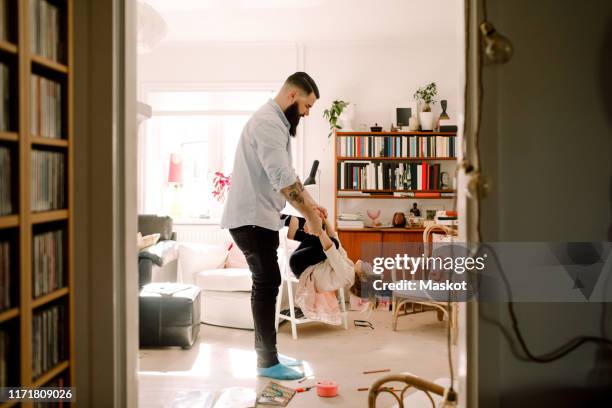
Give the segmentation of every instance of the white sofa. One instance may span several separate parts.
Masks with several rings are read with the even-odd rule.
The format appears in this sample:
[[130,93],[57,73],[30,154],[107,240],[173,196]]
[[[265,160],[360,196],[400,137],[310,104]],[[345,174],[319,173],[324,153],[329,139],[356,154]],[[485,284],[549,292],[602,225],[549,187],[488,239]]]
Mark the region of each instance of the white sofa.
[[[219,243],[197,243],[179,242],[178,249],[178,273],[179,281],[197,285],[202,289],[201,296],[201,321],[208,324],[243,329],[254,329],[250,302],[252,282],[251,273],[242,253],[229,238],[227,242]],[[281,236],[281,245],[279,249],[279,262],[281,269],[284,264],[284,249],[282,245],[284,241]],[[280,234],[287,233],[285,228]]]

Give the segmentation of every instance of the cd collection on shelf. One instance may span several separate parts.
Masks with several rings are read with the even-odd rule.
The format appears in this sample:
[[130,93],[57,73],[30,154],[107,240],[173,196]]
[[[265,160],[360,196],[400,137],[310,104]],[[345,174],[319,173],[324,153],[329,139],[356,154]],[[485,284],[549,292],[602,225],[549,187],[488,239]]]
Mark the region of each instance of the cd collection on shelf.
[[37,150],[33,150],[31,160],[31,211],[44,211],[65,208],[66,191],[65,190],[65,156],[63,152]]
[[62,230],[56,230],[34,235],[32,257],[33,255],[32,280],[32,291],[35,298],[53,291],[64,286],[64,234]]
[[0,215],[7,215],[13,213],[12,190],[12,179],[11,156],[11,152],[9,148],[4,146],[0,146]]
[[55,305],[35,313],[32,320],[32,378],[35,378],[46,372],[64,360],[66,355],[65,335],[66,325],[66,311],[64,305]]

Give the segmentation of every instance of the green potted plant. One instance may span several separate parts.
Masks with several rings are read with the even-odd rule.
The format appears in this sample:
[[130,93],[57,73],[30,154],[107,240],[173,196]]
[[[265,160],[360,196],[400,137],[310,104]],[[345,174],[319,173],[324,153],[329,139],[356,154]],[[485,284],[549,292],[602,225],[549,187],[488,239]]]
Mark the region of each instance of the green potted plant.
[[330,108],[324,110],[323,115],[325,119],[329,122],[330,128],[330,132],[328,136],[329,138],[335,129],[342,129],[342,125],[338,122],[343,111],[348,107],[350,103],[342,100],[334,100]]
[[435,104],[436,101],[435,98],[437,95],[437,89],[436,84],[437,83],[433,82],[423,87],[419,88],[414,94],[414,97],[417,102],[422,102],[422,107],[419,116],[422,130],[429,131],[433,130],[433,112],[431,112],[431,105]]

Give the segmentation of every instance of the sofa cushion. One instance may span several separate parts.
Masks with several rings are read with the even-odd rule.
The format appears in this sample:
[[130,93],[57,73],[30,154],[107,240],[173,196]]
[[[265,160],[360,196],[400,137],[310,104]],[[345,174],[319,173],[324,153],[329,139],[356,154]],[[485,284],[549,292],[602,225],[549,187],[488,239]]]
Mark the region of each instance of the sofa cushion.
[[193,284],[195,281],[195,274],[203,270],[215,269],[223,267],[228,253],[226,247],[222,245],[214,245],[198,243],[180,243],[178,251],[179,274],[182,282]]
[[251,291],[252,285],[251,273],[249,269],[243,268],[225,268],[223,269],[216,269],[202,270],[196,274],[195,283],[197,285],[204,290],[223,291]]
[[172,239],[173,226],[173,222],[171,217],[167,216],[161,216],[151,215],[145,214],[147,215],[138,215],[138,229],[142,234],[143,236],[158,233],[160,234],[160,240],[168,240]]
[[201,291],[201,320],[205,323],[220,326],[243,329],[253,329],[254,325],[250,302],[251,294],[247,292],[206,291]]
[[227,268],[248,268],[248,264],[244,255],[235,243],[229,243],[229,251],[225,266]]

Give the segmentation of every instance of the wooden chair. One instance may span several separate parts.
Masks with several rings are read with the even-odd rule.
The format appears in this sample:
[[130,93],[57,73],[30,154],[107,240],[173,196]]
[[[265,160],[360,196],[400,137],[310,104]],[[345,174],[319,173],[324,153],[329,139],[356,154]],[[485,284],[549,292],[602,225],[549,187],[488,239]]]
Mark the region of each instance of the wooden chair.
[[[410,374],[403,373],[388,375],[379,379],[372,384],[369,390],[368,399],[368,408],[376,408],[376,401],[379,395],[384,393],[388,393],[392,395],[398,403],[397,408],[421,407],[427,405],[427,402],[431,403],[431,407],[436,408],[438,402],[434,399],[441,400],[447,390],[440,385]],[[406,392],[411,391],[413,388],[425,394],[425,397],[413,394],[409,396],[405,396]],[[406,385],[399,390],[393,386],[397,381]],[[387,383],[392,383],[387,386],[384,385]]]
[[[457,338],[457,330],[458,310],[456,302],[451,302],[450,307],[448,302],[440,301],[436,301],[428,298],[427,294],[423,292],[421,297],[418,291],[406,291],[394,290],[392,293],[392,329],[396,331],[399,318],[408,315],[433,310],[437,311],[437,317],[440,322],[446,316],[451,327],[453,344],[456,344]],[[433,244],[437,242],[444,242],[449,241],[449,238],[455,235],[455,231],[451,228],[435,224],[426,228],[423,234],[424,246],[424,255],[428,256],[432,254]],[[398,271],[394,269],[392,272],[392,277],[393,281],[398,281],[397,276]],[[406,280],[405,271],[401,271],[402,275],[402,280]]]

